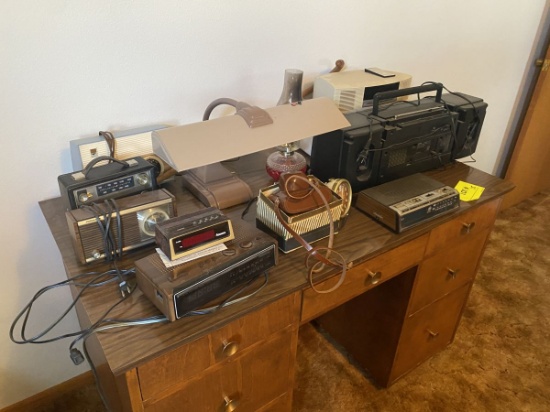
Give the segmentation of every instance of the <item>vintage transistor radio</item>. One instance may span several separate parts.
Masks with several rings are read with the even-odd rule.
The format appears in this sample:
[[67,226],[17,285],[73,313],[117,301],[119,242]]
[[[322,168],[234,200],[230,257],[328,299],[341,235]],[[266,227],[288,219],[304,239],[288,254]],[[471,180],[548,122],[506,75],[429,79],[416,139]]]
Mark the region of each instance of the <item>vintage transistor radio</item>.
[[[107,156],[103,156],[95,159],[87,165],[86,169],[58,176],[58,180],[61,196],[65,201],[67,209],[76,209],[80,206],[103,201],[107,199],[120,198],[149,190],[157,189],[157,182],[155,176],[155,166],[141,157],[137,157],[125,160],[118,160]],[[111,163],[97,164],[104,161],[109,161]]]
[[76,254],[82,263],[88,263],[104,259],[111,260],[123,253],[142,246],[154,244],[155,240],[155,227],[158,223],[176,216],[177,212],[175,197],[165,189],[159,189],[138,194],[120,199],[112,200],[97,204],[84,206],[78,209],[65,211]]
[[412,175],[363,190],[358,194],[355,206],[379,222],[398,233],[458,208],[460,204],[459,194],[457,190],[420,173]]

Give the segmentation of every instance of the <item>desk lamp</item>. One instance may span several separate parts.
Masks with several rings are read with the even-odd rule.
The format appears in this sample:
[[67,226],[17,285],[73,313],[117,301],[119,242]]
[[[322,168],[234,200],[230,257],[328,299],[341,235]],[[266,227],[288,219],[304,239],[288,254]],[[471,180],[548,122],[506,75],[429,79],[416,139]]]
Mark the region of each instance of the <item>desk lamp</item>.
[[[253,196],[247,185],[217,162],[279,146],[284,144],[349,126],[350,124],[331,99],[324,97],[304,101],[296,105],[286,104],[267,109],[263,109],[230,99],[220,99],[209,105],[204,117],[208,117],[210,108],[222,103],[234,105],[237,110],[235,115],[225,116],[200,122],[157,130],[152,133],[153,152],[177,171],[182,172],[188,188],[204,204],[222,209],[249,201]],[[230,196],[226,199],[228,192]]]

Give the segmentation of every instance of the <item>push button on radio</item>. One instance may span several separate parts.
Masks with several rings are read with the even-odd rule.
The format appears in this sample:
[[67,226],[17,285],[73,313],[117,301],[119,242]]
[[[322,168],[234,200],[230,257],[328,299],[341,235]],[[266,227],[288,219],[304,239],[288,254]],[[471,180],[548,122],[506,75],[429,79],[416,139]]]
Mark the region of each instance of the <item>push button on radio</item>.
[[253,245],[254,244],[250,241],[244,241],[240,243],[239,242],[239,246],[244,249],[248,249],[252,247]]

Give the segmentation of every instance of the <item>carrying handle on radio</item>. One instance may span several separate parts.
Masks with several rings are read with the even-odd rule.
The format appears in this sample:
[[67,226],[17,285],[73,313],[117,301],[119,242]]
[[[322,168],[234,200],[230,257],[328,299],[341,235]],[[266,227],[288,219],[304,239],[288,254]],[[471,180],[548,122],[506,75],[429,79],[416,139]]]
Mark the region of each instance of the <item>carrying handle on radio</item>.
[[99,162],[108,160],[114,162],[121,163],[122,167],[121,171],[131,166],[128,162],[113,158],[114,157],[106,156],[100,156],[90,161],[86,167],[83,171],[84,176],[88,176],[87,175],[92,168]]
[[379,104],[380,100],[392,99],[413,94],[425,93],[426,92],[437,91],[435,101],[440,103],[442,94],[443,86],[441,83],[431,83],[425,85],[402,89],[376,93],[373,97],[373,109],[372,114],[376,116],[379,111]]

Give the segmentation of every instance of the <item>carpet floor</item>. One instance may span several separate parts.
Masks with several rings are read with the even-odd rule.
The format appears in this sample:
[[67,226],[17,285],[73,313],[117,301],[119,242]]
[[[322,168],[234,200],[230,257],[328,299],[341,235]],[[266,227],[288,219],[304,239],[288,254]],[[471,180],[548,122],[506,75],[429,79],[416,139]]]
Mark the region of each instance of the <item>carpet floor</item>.
[[[544,192],[500,213],[486,250],[464,314],[453,344],[405,376],[388,389],[382,389],[376,386],[366,372],[355,366],[353,361],[312,325],[305,325],[300,331],[294,405],[294,412],[413,411],[445,412],[460,411],[550,411],[550,234],[550,192]],[[56,411],[101,412],[105,410],[93,385],[60,399],[43,412]]]

